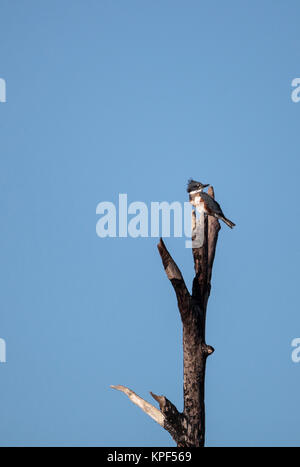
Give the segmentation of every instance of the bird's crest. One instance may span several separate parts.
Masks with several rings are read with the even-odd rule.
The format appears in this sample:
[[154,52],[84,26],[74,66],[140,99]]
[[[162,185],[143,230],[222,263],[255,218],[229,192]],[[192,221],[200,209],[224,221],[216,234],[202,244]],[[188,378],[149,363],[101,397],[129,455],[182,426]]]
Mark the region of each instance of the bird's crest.
[[205,185],[200,182],[194,180],[190,178],[188,181],[187,190],[188,194],[189,193],[193,191],[198,190],[206,187],[210,185]]

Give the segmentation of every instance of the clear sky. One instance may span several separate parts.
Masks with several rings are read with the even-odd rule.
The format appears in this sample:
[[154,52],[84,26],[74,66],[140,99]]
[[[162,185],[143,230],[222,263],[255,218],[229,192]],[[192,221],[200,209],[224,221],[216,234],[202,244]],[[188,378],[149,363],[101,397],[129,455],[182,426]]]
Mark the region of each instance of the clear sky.
[[[96,234],[96,205],[102,201],[117,202],[119,193],[127,193],[129,201],[187,201],[186,182],[190,176],[213,185],[225,212],[238,226],[232,231],[224,225],[220,233],[208,311],[207,342],[216,349],[207,366],[207,446],[295,446],[300,444],[300,364],[293,363],[291,341],[300,335],[299,264],[299,137],[300,105],[291,101],[291,81],[300,75],[300,1],[288,0],[222,1],[60,0],[0,0],[0,75],[7,83],[7,103],[0,103],[1,262],[0,335],[7,343],[7,364],[0,364],[0,444],[8,446],[30,445],[175,446],[168,434],[122,395],[109,388],[109,384],[124,384],[150,400],[149,391],[165,395],[182,410],[182,362],[181,325],[173,290],[165,276],[156,247],[157,238],[99,238]],[[190,287],[193,275],[192,251],[185,248],[185,237],[165,240]]]

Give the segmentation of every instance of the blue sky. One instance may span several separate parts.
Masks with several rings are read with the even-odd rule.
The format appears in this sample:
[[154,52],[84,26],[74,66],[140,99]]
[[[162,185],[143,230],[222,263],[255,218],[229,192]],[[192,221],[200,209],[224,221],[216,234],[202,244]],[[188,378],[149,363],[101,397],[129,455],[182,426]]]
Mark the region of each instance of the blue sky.
[[[208,307],[207,342],[216,349],[207,367],[207,446],[299,446],[299,411],[300,365],[291,361],[291,341],[300,336],[299,292],[299,214],[298,201],[300,104],[291,102],[291,81],[300,75],[299,1],[148,1],[126,0],[18,1],[0,0],[0,76],[7,82],[7,103],[0,103],[1,262],[0,335],[7,342],[7,364],[0,364],[0,444],[6,446],[92,446],[174,446],[170,436],[122,395],[110,389],[109,384],[124,384],[150,400],[149,391],[165,395],[182,410],[182,365],[181,326],[174,294],[161,265],[154,238],[99,238],[96,234],[96,205],[102,201],[117,202],[118,193],[127,193],[129,201],[186,201],[185,183],[190,176],[212,184],[225,212],[238,226],[232,232],[225,226],[221,229],[214,270],[212,295]],[[191,251],[185,248],[185,238],[165,240],[190,287],[193,275]]]

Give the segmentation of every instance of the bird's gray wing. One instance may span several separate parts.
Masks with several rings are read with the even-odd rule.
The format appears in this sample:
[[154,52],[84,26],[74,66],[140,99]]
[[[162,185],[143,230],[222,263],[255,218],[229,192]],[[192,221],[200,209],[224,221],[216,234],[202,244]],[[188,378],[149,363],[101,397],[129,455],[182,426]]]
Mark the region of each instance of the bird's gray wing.
[[199,195],[207,205],[209,209],[211,209],[214,213],[219,215],[224,216],[223,212],[218,202],[216,201],[209,195],[205,192],[200,192]]

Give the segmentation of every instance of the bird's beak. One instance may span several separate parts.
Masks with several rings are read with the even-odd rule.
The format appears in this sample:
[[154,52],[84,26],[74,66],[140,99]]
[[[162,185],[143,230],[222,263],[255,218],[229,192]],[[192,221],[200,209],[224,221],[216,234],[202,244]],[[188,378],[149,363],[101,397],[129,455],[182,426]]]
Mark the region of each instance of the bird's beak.
[[203,188],[210,186],[210,184],[206,184],[202,186],[205,187]]

